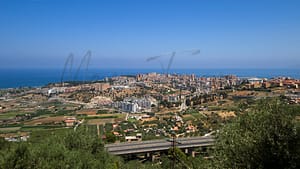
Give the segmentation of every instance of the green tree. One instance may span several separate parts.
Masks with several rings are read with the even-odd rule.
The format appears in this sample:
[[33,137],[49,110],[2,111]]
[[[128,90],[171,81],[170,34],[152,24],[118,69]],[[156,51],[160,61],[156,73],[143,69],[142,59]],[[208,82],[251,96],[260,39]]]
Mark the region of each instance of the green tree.
[[188,163],[191,169],[214,169],[214,167],[213,167],[211,162],[213,161],[206,159],[205,159],[201,156],[198,156],[194,157],[188,157]]
[[214,160],[215,168],[253,169],[270,169],[268,168],[277,169],[295,169],[300,167],[300,131],[296,124],[293,109],[289,109],[287,105],[276,99],[272,100],[268,99],[269,100],[263,100],[250,110],[239,117],[232,123],[225,126],[217,136],[215,148]]
[[173,168],[173,164],[174,165],[174,169],[179,169],[192,168],[189,166],[189,162],[187,157],[179,148],[175,147],[174,149],[172,148],[170,148],[168,152],[168,156],[163,156],[161,157],[162,163],[162,168]]
[[122,161],[120,161],[119,157],[112,156],[105,151],[102,143],[100,139],[88,132],[83,128],[79,128],[75,133],[73,130],[68,131],[65,133],[55,134],[51,134],[42,139],[44,141],[36,142],[13,143],[5,142],[7,143],[0,142],[2,146],[2,144],[8,145],[9,148],[1,149],[0,164],[0,168],[7,169],[7,168],[38,169],[42,168],[45,169],[75,168],[82,169],[80,168],[91,169],[95,168],[104,169],[118,169],[122,165]]
[[30,151],[26,144],[22,144],[24,143],[17,145],[15,149],[7,155],[7,157],[4,161],[4,167],[2,168],[6,168],[23,169],[27,169],[31,168],[32,164],[30,159],[31,155]]
[[114,143],[116,141],[116,137],[112,132],[108,132],[107,134],[106,132],[106,142],[109,143]]

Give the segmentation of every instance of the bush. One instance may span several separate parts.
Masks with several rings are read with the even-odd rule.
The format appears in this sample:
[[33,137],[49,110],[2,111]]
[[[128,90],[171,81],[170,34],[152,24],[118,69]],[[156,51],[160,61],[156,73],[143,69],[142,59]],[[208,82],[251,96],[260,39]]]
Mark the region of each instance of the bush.
[[261,101],[256,107],[245,113],[238,118],[231,124],[226,125],[217,136],[215,152],[215,158],[214,160],[215,168],[225,168],[248,169],[262,169],[266,168],[279,169],[295,169],[300,167],[300,131],[294,120],[295,118],[293,109],[290,109],[284,104],[278,100],[268,100],[270,99]]

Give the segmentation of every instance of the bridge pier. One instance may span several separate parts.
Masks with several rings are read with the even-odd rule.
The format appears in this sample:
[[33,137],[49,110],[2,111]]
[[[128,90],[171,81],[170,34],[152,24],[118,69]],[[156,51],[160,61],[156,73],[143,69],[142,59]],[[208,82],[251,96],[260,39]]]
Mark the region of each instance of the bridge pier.
[[192,151],[192,157],[195,157],[196,152],[194,151]]
[[186,148],[185,150],[185,154],[188,154],[189,152],[190,151]]
[[152,154],[151,159],[152,162],[156,161],[155,160],[155,156],[156,155]]
[[153,162],[154,162],[156,157],[154,153],[146,153],[145,158],[152,161]]

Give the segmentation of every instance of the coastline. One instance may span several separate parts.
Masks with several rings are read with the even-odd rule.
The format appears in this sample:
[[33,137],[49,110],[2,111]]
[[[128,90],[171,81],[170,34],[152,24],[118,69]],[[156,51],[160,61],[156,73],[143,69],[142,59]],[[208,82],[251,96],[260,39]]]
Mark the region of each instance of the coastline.
[[[43,68],[45,69],[37,68],[0,68],[0,89],[14,88],[25,87],[41,87],[46,85],[50,83],[58,83],[63,79],[63,81],[68,81],[73,80],[74,72],[65,72],[64,76],[62,79],[62,69],[55,68]],[[171,69],[169,73],[172,74],[194,74],[199,77],[215,77],[229,75],[235,75],[239,77],[255,77],[262,78],[285,77],[290,77],[296,79],[300,79],[300,69],[231,69],[222,68],[218,69]],[[87,71],[83,70],[80,71],[76,80],[81,81],[92,81],[104,79],[106,77],[111,77],[125,75],[133,75],[149,73],[154,72],[161,73],[165,73],[160,69],[134,69],[126,68],[112,69],[114,68],[100,69],[92,68]]]

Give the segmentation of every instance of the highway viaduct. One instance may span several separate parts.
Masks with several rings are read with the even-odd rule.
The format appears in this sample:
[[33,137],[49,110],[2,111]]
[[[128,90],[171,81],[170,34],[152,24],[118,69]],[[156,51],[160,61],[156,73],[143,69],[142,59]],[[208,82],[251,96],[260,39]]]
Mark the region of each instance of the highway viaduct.
[[[107,144],[104,146],[106,150],[110,153],[114,155],[124,156],[127,155],[146,154],[147,158],[148,157],[152,156],[150,155],[156,153],[167,152],[172,146],[172,139],[169,140],[165,139],[162,139],[158,140],[143,141],[137,142],[129,142],[121,143]],[[201,136],[203,137],[199,137],[177,138],[176,141],[176,147],[181,149],[184,151],[183,152],[192,154],[192,156],[195,156],[195,151],[194,153],[193,149],[201,147],[208,147],[213,145],[215,140],[212,136]]]

